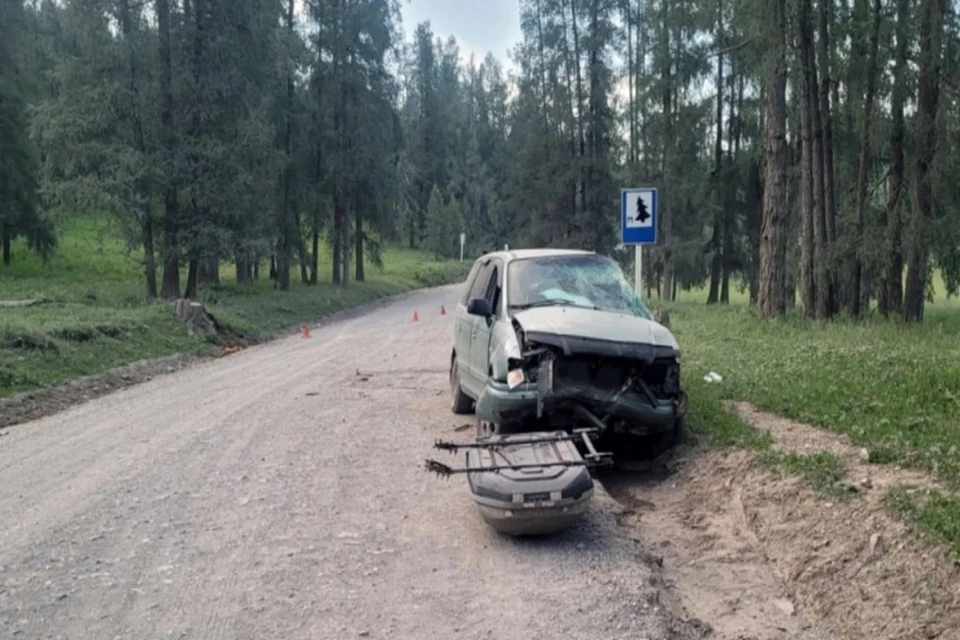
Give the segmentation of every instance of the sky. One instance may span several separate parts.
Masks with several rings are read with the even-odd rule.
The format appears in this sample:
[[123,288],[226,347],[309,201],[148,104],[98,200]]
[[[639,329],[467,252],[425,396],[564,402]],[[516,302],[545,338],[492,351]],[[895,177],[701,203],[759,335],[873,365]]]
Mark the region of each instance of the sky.
[[507,54],[521,39],[519,0],[400,0],[405,40],[410,41],[418,24],[428,20],[435,35],[445,40],[452,34],[459,44],[462,61],[467,62],[473,53],[478,64],[489,51],[502,62],[506,71],[515,67],[510,63]]

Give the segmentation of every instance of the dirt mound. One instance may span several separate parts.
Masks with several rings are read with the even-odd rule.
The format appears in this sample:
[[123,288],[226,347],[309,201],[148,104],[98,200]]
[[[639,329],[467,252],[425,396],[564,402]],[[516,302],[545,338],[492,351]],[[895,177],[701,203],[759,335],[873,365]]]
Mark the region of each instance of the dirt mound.
[[21,393],[0,399],[0,434],[4,433],[4,428],[34,420],[60,412],[74,406],[127,387],[147,381],[155,377],[178,371],[202,360],[202,356],[190,355],[176,355],[170,357],[143,361],[120,367],[101,374],[82,377],[60,385]]
[[815,492],[795,476],[777,477],[753,453],[742,451],[710,451],[679,461],[679,471],[667,478],[637,483],[636,478],[608,481],[609,490],[629,510],[621,522],[664,554],[664,576],[688,615],[709,621],[718,638],[763,640],[770,638],[880,640],[936,638],[960,639],[960,569],[950,563],[942,550],[925,545],[888,511],[883,499],[889,487],[903,484],[935,489],[936,483],[923,474],[887,465],[866,464],[862,451],[837,435],[759,412],[747,405],[736,406],[741,416],[758,428],[770,431],[779,450],[797,453],[830,452],[844,460],[857,491],[844,498],[829,498]]

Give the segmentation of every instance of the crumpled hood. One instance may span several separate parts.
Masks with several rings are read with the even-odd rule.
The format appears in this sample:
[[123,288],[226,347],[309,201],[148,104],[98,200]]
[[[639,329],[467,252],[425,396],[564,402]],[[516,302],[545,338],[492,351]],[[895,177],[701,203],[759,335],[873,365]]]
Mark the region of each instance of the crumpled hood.
[[677,341],[669,330],[656,322],[642,317],[624,313],[566,306],[550,306],[530,309],[518,312],[513,316],[526,333],[540,333],[571,337],[671,348],[679,350]]

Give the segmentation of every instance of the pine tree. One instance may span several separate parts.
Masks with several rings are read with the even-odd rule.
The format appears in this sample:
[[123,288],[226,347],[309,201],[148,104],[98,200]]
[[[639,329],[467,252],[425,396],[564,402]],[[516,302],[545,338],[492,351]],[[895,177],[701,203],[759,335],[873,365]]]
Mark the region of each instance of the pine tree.
[[25,21],[22,2],[18,0],[0,0],[0,245],[2,249],[2,264],[9,267],[12,257],[12,241],[19,236],[26,236],[30,247],[45,256],[55,247],[56,241],[51,224],[41,213],[38,200],[38,177],[37,152],[29,136],[26,98],[29,78],[25,72],[24,52]]

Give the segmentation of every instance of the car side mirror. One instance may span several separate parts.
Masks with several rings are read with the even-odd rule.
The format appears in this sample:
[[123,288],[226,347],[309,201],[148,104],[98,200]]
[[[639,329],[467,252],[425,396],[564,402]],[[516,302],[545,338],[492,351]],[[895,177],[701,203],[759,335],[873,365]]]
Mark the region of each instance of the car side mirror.
[[482,317],[488,319],[492,317],[493,313],[489,301],[485,298],[477,297],[469,300],[467,308],[468,314]]

